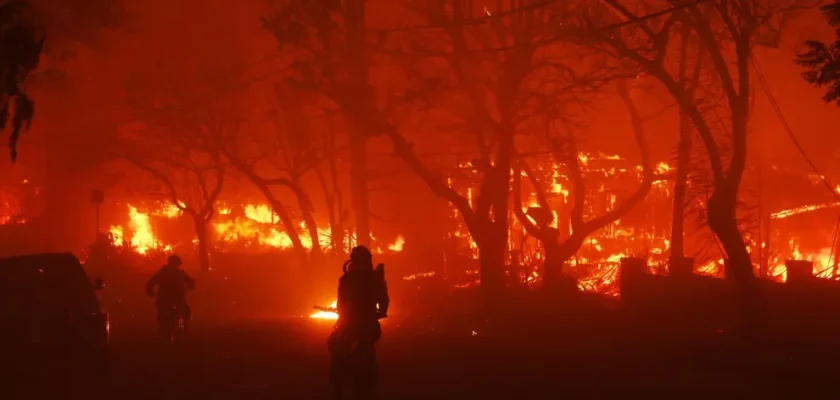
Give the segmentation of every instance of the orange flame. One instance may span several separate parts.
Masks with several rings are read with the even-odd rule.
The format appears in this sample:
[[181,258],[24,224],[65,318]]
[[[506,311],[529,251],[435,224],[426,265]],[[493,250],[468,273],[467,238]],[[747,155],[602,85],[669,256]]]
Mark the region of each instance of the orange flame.
[[[237,243],[248,246],[257,246],[263,248],[289,249],[293,247],[293,243],[288,233],[276,226],[277,218],[270,206],[262,204],[249,204],[242,207],[244,216],[232,217],[232,208],[220,205],[218,214],[225,217],[210,223],[218,241],[222,243]],[[113,243],[118,246],[128,246],[134,249],[137,253],[146,254],[152,249],[168,251],[172,249],[171,245],[164,244],[155,236],[151,216],[172,219],[183,215],[181,209],[173,204],[167,204],[160,208],[145,212],[140,212],[136,206],[128,205],[128,226],[112,225],[109,230],[113,237]],[[399,235],[393,243],[371,248],[378,254],[389,252],[401,252],[405,244],[405,239]],[[313,249],[313,240],[305,223],[301,222],[297,226],[300,243],[306,249]],[[332,233],[329,228],[317,227],[318,242],[321,248],[328,248],[332,243]],[[344,237],[352,239],[352,235],[346,232]],[[373,242],[377,242],[376,238],[372,237]],[[344,247],[347,243],[338,245]]]
[[[317,311],[311,314],[310,314],[309,318],[315,319],[334,320],[338,320],[338,314],[334,312],[324,311]],[[333,301],[328,308],[333,308],[333,309],[337,307],[337,301]]]

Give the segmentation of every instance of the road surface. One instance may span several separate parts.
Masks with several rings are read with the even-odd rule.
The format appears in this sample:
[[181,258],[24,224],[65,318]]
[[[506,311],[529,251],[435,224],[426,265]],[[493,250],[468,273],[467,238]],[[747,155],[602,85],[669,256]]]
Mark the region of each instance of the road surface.
[[[784,393],[796,393],[801,398],[828,394],[839,375],[834,349],[814,349],[789,343],[768,344],[769,350],[760,357],[736,355],[724,335],[690,339],[642,337],[604,328],[550,333],[538,326],[519,326],[518,333],[505,336],[489,334],[465,324],[449,324],[447,331],[426,323],[411,324],[388,321],[378,352],[382,374],[381,399],[610,399],[631,396],[668,399],[683,398],[734,398],[752,396],[787,398]],[[98,396],[85,394],[86,398],[131,399],[318,399],[327,397],[327,360],[324,343],[332,322],[288,317],[268,317],[212,323],[197,321],[188,342],[176,347],[159,344],[148,326],[114,331],[111,381],[84,385],[99,390]],[[83,398],[63,389],[57,398]],[[19,398],[39,398],[32,390],[18,393]]]

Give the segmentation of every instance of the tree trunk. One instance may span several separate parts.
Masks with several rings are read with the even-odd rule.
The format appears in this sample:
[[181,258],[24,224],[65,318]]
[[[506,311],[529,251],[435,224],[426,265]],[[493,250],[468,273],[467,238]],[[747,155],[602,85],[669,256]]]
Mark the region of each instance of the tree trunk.
[[306,248],[304,247],[294,223],[286,211],[282,203],[278,200],[276,198],[268,186],[254,182],[266,198],[275,214],[277,215],[291,241],[293,250],[298,256],[302,267],[308,266],[308,256]]
[[307,251],[301,241],[295,225],[282,204],[274,195],[269,186],[265,184],[257,174],[249,167],[238,162],[234,162],[234,167],[248,178],[260,191],[266,199],[274,212],[280,220],[291,241],[293,250],[298,256],[301,263],[301,267],[306,267],[308,264],[308,258]]
[[268,197],[269,203],[283,225],[286,232],[290,239],[294,251],[298,256],[301,262],[301,267],[306,267],[308,264],[308,256],[306,248],[303,245],[296,227],[294,223],[286,211],[284,205],[272,196]]
[[202,272],[206,272],[210,270],[210,252],[211,244],[209,240],[208,229],[209,221],[201,216],[193,216],[194,224],[197,237],[197,249],[200,267]]
[[331,227],[333,242],[335,246],[334,251],[339,252],[345,251],[346,241],[346,233],[345,229],[346,217],[346,213],[344,207],[344,202],[343,197],[339,183],[337,172],[333,174],[335,185],[335,189],[334,193],[336,200],[335,206],[336,212],[336,221],[335,225]]
[[350,140],[351,162],[351,186],[353,205],[355,216],[356,245],[370,246],[370,214],[369,201],[368,182],[366,146],[366,137],[364,133],[360,131],[360,124],[354,124],[351,130]]
[[370,246],[370,210],[369,206],[366,145],[369,132],[367,126],[363,122],[368,117],[367,112],[379,112],[375,108],[375,99],[370,83],[365,34],[366,23],[365,19],[367,0],[351,0],[345,2],[344,15],[347,34],[347,45],[353,56],[347,61],[348,75],[351,87],[343,107],[345,120],[350,135],[351,169],[351,187],[353,207],[355,213],[356,227],[356,245]]
[[484,228],[481,233],[475,232],[471,232],[479,250],[480,281],[482,297],[485,305],[491,308],[499,303],[505,287],[505,276],[504,272],[505,258],[505,248],[506,228],[502,232],[495,226],[493,222],[487,221],[483,224]]
[[[709,202],[709,221],[710,226],[720,239],[730,262],[730,266],[733,270],[731,275],[738,283],[749,284],[755,277],[748,251],[737,222],[737,201],[741,180],[746,167],[746,141],[748,116],[749,84],[748,70],[749,66],[749,43],[740,43],[737,47],[738,59],[739,95],[730,106],[732,117],[732,153],[729,168],[723,182],[716,183],[716,190]],[[711,220],[713,216],[717,219],[714,227]]]
[[572,292],[577,289],[576,280],[568,279],[563,273],[563,268],[566,263],[573,258],[580,248],[585,240],[585,236],[579,235],[574,235],[561,243],[549,237],[545,237],[540,239],[544,246],[546,255],[542,274],[544,287],[549,290],[553,291],[558,289],[567,292]]
[[741,332],[746,338],[752,337],[758,332],[760,322],[762,318],[758,280],[755,276],[749,254],[746,249],[742,235],[738,226],[735,213],[736,207],[737,191],[729,187],[718,187],[708,202],[708,222],[711,229],[719,239],[728,259],[726,266],[727,279],[731,279],[738,287],[738,299],[741,316]]
[[317,176],[321,185],[327,207],[327,211],[330,230],[330,247],[332,252],[339,252],[343,247],[343,228],[341,225],[339,218],[340,209],[337,210],[336,194],[332,192],[326,180],[320,170],[317,170]]
[[323,252],[320,243],[319,231],[316,222],[314,218],[310,212],[302,212],[302,217],[306,225],[312,242],[311,251],[312,254],[322,254]]
[[340,184],[338,171],[335,165],[334,158],[330,162],[330,171],[333,184],[333,195],[335,199],[335,202],[333,206],[335,210],[335,222],[331,224],[331,233],[335,252],[344,252],[346,244],[345,240],[346,236],[345,226],[346,220],[346,213],[344,207],[344,200]]
[[692,138],[691,121],[682,111],[680,114],[680,137],[678,145],[678,156],[675,174],[673,206],[670,254],[671,261],[685,258],[684,239],[684,227],[686,204],[688,171],[690,167],[690,159],[692,144]]
[[331,210],[330,221],[330,226],[331,244],[332,252],[338,253],[343,251],[344,247],[344,231],[343,224],[340,217],[337,212]]
[[[505,273],[505,266],[507,259],[507,245],[508,240],[511,169],[514,150],[514,141],[513,137],[515,129],[513,123],[503,123],[512,120],[512,118],[504,119],[499,130],[501,138],[495,164],[491,168],[486,179],[491,180],[487,186],[492,197],[491,215],[478,216],[485,219],[483,225],[488,234],[478,234],[483,237],[484,245],[479,244],[480,272],[482,291],[488,306],[492,307],[500,301],[506,286]],[[476,232],[470,231],[475,239]]]
[[726,276],[738,283],[747,282],[755,278],[752,268],[751,261],[736,219],[736,198],[735,191],[727,187],[718,187],[708,201],[708,222],[711,229],[719,239],[731,267]]
[[720,240],[728,258],[727,275],[738,285],[741,304],[743,331],[746,337],[752,337],[760,329],[759,325],[763,319],[760,295],[758,284],[747,247],[740,230],[737,219],[737,202],[740,185],[746,166],[747,134],[750,92],[749,81],[749,71],[751,50],[748,38],[736,42],[736,52],[738,60],[738,96],[730,101],[730,107],[732,123],[732,154],[728,170],[724,179],[717,180],[715,190],[708,203],[709,226]]
[[293,188],[292,188],[297,198],[302,217],[309,233],[312,242],[311,249],[311,253],[314,255],[319,255],[323,253],[320,243],[319,233],[317,224],[312,212],[312,204],[308,195],[298,179],[293,179],[292,182]]

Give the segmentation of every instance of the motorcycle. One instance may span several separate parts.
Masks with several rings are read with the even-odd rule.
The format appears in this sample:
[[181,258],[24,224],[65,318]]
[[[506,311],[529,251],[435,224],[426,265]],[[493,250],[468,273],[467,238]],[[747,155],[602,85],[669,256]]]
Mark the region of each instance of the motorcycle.
[[162,338],[166,341],[174,343],[183,341],[186,334],[187,328],[190,318],[189,309],[187,305],[176,305],[169,308],[159,311],[160,325]]
[[[339,309],[332,307],[325,307],[315,305],[314,310],[338,314],[339,318],[327,342],[330,355],[330,374],[334,399],[344,398],[361,399],[371,398],[378,380],[378,367],[376,361],[374,344],[378,341],[381,331],[378,323],[360,330],[358,326],[350,328],[340,317]],[[384,280],[384,265],[379,264],[375,270]],[[387,318],[387,314],[381,313],[377,316],[377,320]],[[347,263],[344,267],[346,273]]]
[[[375,335],[375,339],[360,340],[356,331],[338,321],[327,341],[330,358],[330,377],[333,393],[333,398],[338,399],[348,398],[353,399],[362,399],[371,398],[378,379],[378,367],[376,362],[375,349],[373,345],[378,339],[380,333],[377,324],[376,331],[371,333]],[[339,313],[336,308],[331,307],[313,306],[314,309],[324,312]],[[388,318],[386,315],[380,315],[378,319]]]

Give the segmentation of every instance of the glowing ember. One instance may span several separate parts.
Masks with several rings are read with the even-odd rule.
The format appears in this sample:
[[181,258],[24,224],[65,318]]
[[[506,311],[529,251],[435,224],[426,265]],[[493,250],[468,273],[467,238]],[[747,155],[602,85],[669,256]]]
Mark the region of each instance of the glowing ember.
[[402,236],[398,236],[394,243],[388,246],[388,250],[392,251],[393,252],[401,252],[403,249],[405,242],[404,238]]
[[672,167],[667,163],[665,162],[661,162],[656,165],[656,172],[659,174],[665,174],[671,171]]
[[124,235],[123,228],[120,226],[113,226],[110,228],[110,232],[113,238],[113,244],[119,247],[125,246],[124,245],[124,239],[123,241]]
[[784,210],[771,214],[771,219],[782,219],[801,214],[823,209],[832,208],[840,206],[840,202],[835,202],[833,203],[825,203],[821,204],[809,205],[798,207],[792,209]]
[[[310,318],[315,319],[335,320],[338,319],[338,314],[334,312],[324,311],[316,311],[309,316]],[[329,307],[335,309],[337,306],[337,301],[333,301]]]
[[432,277],[436,275],[436,271],[429,271],[431,272],[420,273],[407,276],[406,276],[401,279],[408,281],[410,280],[414,280],[420,278],[427,278]]

